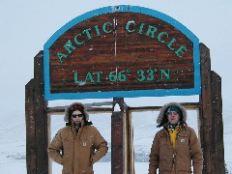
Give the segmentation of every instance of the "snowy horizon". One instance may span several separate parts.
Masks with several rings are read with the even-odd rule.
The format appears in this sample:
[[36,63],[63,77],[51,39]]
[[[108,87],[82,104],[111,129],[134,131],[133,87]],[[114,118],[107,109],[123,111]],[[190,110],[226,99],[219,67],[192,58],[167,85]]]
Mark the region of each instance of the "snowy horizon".
[[[107,6],[126,5],[140,6],[156,10],[173,18],[185,26],[199,38],[200,42],[205,44],[210,50],[211,64],[211,70],[217,73],[222,79],[223,118],[224,126],[224,139],[225,161],[228,169],[232,172],[232,153],[230,145],[232,144],[232,127],[230,123],[232,120],[232,101],[230,91],[232,87],[231,77],[232,71],[231,65],[232,61],[232,53],[231,49],[232,41],[231,28],[232,8],[232,1],[222,0],[188,1],[182,0],[174,1],[164,0],[160,1],[156,0],[152,1],[146,0],[142,1],[136,0],[120,0],[116,1],[108,0],[104,0],[78,1],[74,0],[62,1],[44,0],[36,1],[24,0],[20,1],[6,0],[1,0],[0,5],[0,21],[1,29],[0,36],[1,40],[0,73],[1,86],[0,95],[2,98],[1,102],[0,129],[0,171],[3,173],[14,174],[16,170],[19,173],[26,173],[26,137],[25,114],[25,85],[33,78],[34,70],[34,58],[43,47],[47,40],[62,26],[76,17],[92,10]],[[149,150],[154,129],[156,113],[147,112],[147,119],[141,124],[140,116],[143,113],[135,113],[134,119],[135,143],[135,149],[144,153],[140,154],[141,159]],[[199,97],[193,96],[174,97],[173,96],[158,98],[154,97],[140,98],[126,98],[125,102],[132,106],[147,105],[162,105],[169,101],[196,101]],[[54,121],[53,125],[53,133],[59,128],[63,126],[62,117],[57,116],[60,120]],[[49,102],[49,106],[60,106],[74,101],[58,100],[57,101]],[[112,99],[88,99],[80,101],[86,103],[108,101]],[[143,170],[146,170],[148,164],[142,162],[137,165],[144,165]],[[188,120],[193,127],[197,127],[194,120]],[[100,170],[99,168],[106,167],[106,163],[95,166]],[[93,120],[100,127],[107,128],[97,122],[101,120]],[[108,131],[101,130],[109,137]],[[145,129],[149,129],[149,134]],[[142,142],[147,142],[144,146]]]

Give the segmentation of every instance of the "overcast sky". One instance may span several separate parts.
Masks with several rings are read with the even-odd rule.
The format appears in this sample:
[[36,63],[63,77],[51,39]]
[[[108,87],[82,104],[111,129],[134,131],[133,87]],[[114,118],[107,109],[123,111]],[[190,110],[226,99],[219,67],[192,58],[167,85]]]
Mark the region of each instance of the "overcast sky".
[[[187,27],[191,31],[206,45],[210,48],[212,68],[215,71],[222,77],[222,84],[224,104],[229,109],[229,92],[232,87],[231,78],[232,70],[231,66],[232,54],[231,48],[232,44],[231,26],[232,12],[232,0],[197,0],[193,1],[179,0],[134,0],[128,1],[92,0],[87,0],[83,1],[71,0],[62,1],[56,0],[41,0],[37,1],[25,0],[18,1],[8,0],[0,0],[0,49],[0,72],[1,88],[0,92],[1,96],[1,109],[4,114],[10,114],[14,111],[24,113],[24,98],[25,94],[24,87],[27,82],[33,77],[33,57],[42,49],[45,42],[61,27],[74,18],[84,13],[101,7],[113,5],[133,5],[147,7],[161,12],[172,17]],[[10,107],[12,111],[8,111]]]

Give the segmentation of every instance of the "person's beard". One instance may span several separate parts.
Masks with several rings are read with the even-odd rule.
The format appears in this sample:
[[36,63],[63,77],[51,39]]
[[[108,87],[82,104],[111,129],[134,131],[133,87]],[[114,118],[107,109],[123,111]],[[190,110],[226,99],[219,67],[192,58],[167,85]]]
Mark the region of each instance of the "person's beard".
[[75,122],[77,123],[74,122],[73,124],[74,128],[78,131],[78,130],[81,126],[81,122]]

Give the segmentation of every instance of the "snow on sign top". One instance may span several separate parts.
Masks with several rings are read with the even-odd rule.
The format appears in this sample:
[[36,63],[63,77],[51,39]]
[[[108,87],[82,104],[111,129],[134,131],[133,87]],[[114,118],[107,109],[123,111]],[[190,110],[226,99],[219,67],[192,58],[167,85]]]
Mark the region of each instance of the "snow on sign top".
[[116,6],[102,8],[92,11],[75,18],[60,29],[47,41],[44,47],[44,68],[45,90],[45,96],[46,100],[59,99],[105,98],[114,97],[129,97],[152,96],[179,95],[194,95],[200,93],[200,72],[199,49],[199,41],[197,37],[184,26],[172,18],[162,13],[146,8],[135,6]]

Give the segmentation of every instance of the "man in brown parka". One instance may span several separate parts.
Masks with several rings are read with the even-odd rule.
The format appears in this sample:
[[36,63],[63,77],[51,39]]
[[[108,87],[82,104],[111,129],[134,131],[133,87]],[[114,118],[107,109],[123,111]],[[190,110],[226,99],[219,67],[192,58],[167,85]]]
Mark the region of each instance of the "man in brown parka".
[[91,124],[93,123],[88,121],[88,115],[86,111],[84,106],[80,103],[75,103],[67,107],[64,120],[66,121],[66,126],[58,131],[56,135],[51,142],[48,147],[48,153],[49,157],[59,164],[63,165],[63,169],[62,174],[94,174],[93,168],[93,164],[106,154],[108,149],[107,143],[96,128]]
[[151,150],[149,164],[149,174],[191,174],[189,173],[198,174],[202,174],[203,162],[203,158],[200,144],[195,132],[195,131],[186,124],[186,110],[180,104],[172,102],[163,106],[157,119],[158,127],[163,127],[163,129],[157,132],[154,139]]

